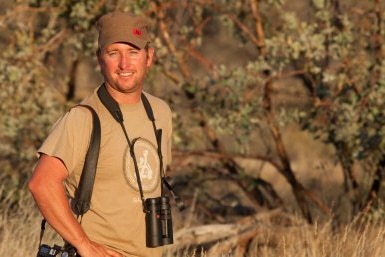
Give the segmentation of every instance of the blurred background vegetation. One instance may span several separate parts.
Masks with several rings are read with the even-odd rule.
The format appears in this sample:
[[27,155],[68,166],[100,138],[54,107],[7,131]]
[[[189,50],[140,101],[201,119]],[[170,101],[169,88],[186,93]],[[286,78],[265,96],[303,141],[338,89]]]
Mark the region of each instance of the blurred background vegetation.
[[349,222],[358,217],[369,221],[384,215],[385,115],[384,107],[385,87],[385,2],[380,0],[302,0],[296,1],[274,0],[84,0],[5,0],[0,3],[0,124],[1,208],[18,207],[18,200],[26,191],[26,183],[36,161],[36,150],[58,117],[102,82],[95,57],[97,35],[94,25],[99,16],[109,11],[119,10],[146,15],[151,26],[152,43],[156,50],[156,59],[146,83],[146,90],[165,99],[174,111],[174,136],[173,163],[169,173],[175,177],[176,188],[183,196],[187,205],[194,214],[183,226],[195,224],[224,223],[260,212],[279,209],[284,213],[298,214],[309,223],[331,219],[336,225]]

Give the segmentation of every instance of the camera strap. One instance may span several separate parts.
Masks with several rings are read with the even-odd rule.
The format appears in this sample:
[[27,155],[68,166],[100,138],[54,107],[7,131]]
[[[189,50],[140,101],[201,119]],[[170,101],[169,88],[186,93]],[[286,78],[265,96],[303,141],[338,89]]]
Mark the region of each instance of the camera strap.
[[86,107],[92,114],[92,120],[93,124],[90,141],[89,147],[87,151],[83,168],[78,187],[75,192],[75,196],[71,203],[73,211],[77,216],[82,215],[89,210],[92,193],[96,174],[96,170],[99,156],[100,143],[101,139],[101,127],[99,118],[95,110],[91,106],[79,104],[75,106]]
[[[72,107],[85,107],[91,112],[92,116],[92,128],[89,146],[87,151],[83,168],[78,187],[75,192],[75,195],[71,202],[71,207],[73,211],[78,217],[82,215],[89,210],[92,193],[96,172],[97,165],[99,154],[101,131],[100,121],[98,116],[96,112],[92,107],[88,105],[79,104]],[[46,221],[43,217],[41,224],[41,229],[39,241],[39,247],[41,246],[45,230]]]
[[[145,201],[142,186],[138,167],[134,151],[134,147],[135,143],[139,138],[134,139],[132,142],[129,138],[125,127],[123,121],[124,123],[123,115],[119,106],[119,105],[108,92],[106,88],[105,84],[100,86],[97,92],[100,99],[103,104],[107,109],[115,120],[119,123],[123,131],[127,141],[130,148],[130,154],[133,160],[139,190],[143,206]],[[172,195],[177,203],[178,207],[184,205],[179,202],[182,202],[181,198],[176,196],[170,185],[166,180],[163,165],[163,158],[161,148],[162,129],[156,129],[155,119],[152,108],[147,98],[143,92],[141,98],[144,107],[148,118],[151,121],[157,143],[157,151],[160,162],[160,172],[161,180],[166,186],[170,191]],[[164,196],[163,183],[161,186],[161,196]]]

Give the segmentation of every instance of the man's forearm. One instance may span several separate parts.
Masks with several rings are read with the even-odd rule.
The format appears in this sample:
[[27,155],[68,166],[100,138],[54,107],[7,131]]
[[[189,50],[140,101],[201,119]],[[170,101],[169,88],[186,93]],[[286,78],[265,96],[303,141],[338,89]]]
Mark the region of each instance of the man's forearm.
[[63,183],[68,174],[65,165],[57,158],[45,155],[42,155],[36,167],[28,186],[42,214],[47,221],[60,235],[66,241],[75,247],[79,247],[81,243],[86,242],[88,239],[80,224],[78,222],[71,211],[70,207]]
[[65,193],[63,185],[49,185],[51,186],[40,187],[36,190],[30,190],[42,214],[47,221],[60,236],[69,243],[75,247],[76,247],[83,242],[88,240],[86,235],[81,226],[76,219],[72,213]]

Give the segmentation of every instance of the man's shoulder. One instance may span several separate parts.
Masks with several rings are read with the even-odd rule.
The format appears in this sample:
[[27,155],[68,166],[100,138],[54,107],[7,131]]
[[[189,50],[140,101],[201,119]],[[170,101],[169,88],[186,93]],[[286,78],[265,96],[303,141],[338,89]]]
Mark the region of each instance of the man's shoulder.
[[147,92],[143,91],[143,93],[146,97],[150,103],[151,106],[154,111],[157,110],[169,112],[171,112],[171,109],[169,105],[166,101],[159,97],[153,95]]
[[88,105],[95,108],[97,107],[99,102],[100,102],[98,97],[97,95],[97,91],[100,86],[99,86],[85,98],[81,101],[81,104]]

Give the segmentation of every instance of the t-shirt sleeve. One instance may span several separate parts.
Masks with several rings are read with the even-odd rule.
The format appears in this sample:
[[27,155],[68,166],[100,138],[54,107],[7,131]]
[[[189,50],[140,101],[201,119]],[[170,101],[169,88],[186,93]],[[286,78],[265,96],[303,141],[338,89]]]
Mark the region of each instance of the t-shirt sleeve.
[[76,166],[84,163],[86,152],[88,148],[92,126],[92,116],[89,110],[83,107],[72,108],[55,123],[46,139],[38,150],[38,154],[44,154],[55,157],[61,160],[66,167],[70,175],[73,172]]

